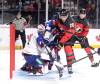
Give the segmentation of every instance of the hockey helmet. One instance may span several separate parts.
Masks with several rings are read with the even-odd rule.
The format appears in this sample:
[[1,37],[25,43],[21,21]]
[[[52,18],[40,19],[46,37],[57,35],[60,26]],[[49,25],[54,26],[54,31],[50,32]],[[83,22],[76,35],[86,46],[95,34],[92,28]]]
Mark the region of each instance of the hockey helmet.
[[79,14],[86,14],[86,9],[83,8],[79,10]]
[[63,9],[61,10],[59,15],[62,16],[67,16],[69,13],[70,12],[65,9]]

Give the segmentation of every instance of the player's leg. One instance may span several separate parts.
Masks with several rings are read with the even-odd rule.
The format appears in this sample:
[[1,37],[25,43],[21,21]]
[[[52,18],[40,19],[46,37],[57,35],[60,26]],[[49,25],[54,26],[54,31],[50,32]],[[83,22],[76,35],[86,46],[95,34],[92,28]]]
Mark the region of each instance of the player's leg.
[[21,68],[22,71],[26,71],[31,72],[32,70],[32,66],[30,65],[26,62]]
[[15,42],[17,40],[19,35],[19,31],[17,30],[15,30]]
[[64,45],[64,49],[66,54],[67,63],[68,67],[68,73],[71,74],[73,73],[72,68],[72,64],[75,60],[74,52],[73,51],[72,46],[70,46],[66,45],[65,47]]
[[98,48],[98,53],[100,56],[100,48]]
[[97,67],[98,65],[98,63],[94,62],[94,58],[90,47],[89,48],[89,43],[87,38],[83,39],[83,41],[81,43],[82,48],[84,48],[86,52],[89,57],[89,59],[91,63],[91,67]]
[[41,56],[34,56],[36,57],[32,64],[34,66],[33,71],[36,70],[36,73],[34,74],[39,75],[43,75],[43,69],[42,71],[43,63],[43,62],[41,58],[39,57]]
[[32,55],[26,54],[25,53],[23,54],[25,59],[29,66],[30,64],[32,68],[32,71],[30,71],[34,74],[38,74],[36,73],[43,74],[42,69],[43,64],[41,59],[40,56],[36,55]]
[[22,42],[23,48],[25,47],[26,39],[25,31],[24,29],[21,33],[20,31],[20,34]]

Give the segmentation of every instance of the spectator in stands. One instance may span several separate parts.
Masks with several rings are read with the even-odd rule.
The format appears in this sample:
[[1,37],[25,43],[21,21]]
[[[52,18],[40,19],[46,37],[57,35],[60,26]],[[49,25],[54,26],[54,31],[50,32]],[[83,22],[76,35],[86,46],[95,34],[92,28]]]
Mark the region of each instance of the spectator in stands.
[[19,11],[17,15],[16,16],[16,17],[13,22],[15,25],[15,42],[20,34],[21,38],[23,47],[24,49],[26,41],[25,28],[27,24],[26,20],[22,17],[20,12]]
[[38,9],[38,5],[36,1],[34,0],[32,1],[28,4],[24,6],[24,10],[28,12],[31,12],[39,10]]
[[89,1],[86,7],[87,12],[87,16],[89,20],[89,21],[92,25],[92,27],[95,27],[96,19],[96,6],[95,2]]
[[35,11],[38,10],[38,2],[37,4],[36,0],[34,0],[31,2],[33,5],[33,7]]
[[45,17],[46,5],[45,0],[40,0],[40,16],[41,20],[40,18],[40,23],[44,23],[45,21]]
[[79,0],[79,5],[78,3],[80,9],[81,8],[85,8],[85,10],[88,3],[88,0]]
[[56,7],[61,6],[61,0],[50,0],[51,3],[53,7]]
[[40,7],[41,10],[45,10],[46,9],[46,5],[45,0],[41,0],[40,3],[41,6]]

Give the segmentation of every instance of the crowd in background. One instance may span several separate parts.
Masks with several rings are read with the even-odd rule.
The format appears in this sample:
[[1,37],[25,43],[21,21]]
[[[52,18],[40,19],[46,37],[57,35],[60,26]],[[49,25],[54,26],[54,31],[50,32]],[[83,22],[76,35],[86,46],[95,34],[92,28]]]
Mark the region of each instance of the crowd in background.
[[[27,18],[28,15],[31,15],[32,16],[32,20],[31,24],[33,25],[37,25],[36,24],[45,22],[45,16],[46,4],[46,0],[4,0],[3,5],[4,3],[4,7],[2,8],[5,8],[4,12],[9,13],[13,16],[14,14],[15,16],[18,11],[21,11],[23,17]],[[77,5],[77,1],[78,1],[78,8],[85,8],[87,11],[87,15],[91,24],[95,25],[96,23],[96,18],[97,10],[96,12],[97,4],[97,0],[68,0],[66,1],[71,1],[76,5]],[[48,1],[49,5],[49,19],[51,19],[51,18],[55,13],[56,15],[55,11],[56,12],[57,10],[58,12],[61,7],[61,1],[63,0],[48,0],[49,2]],[[1,0],[0,1],[0,6],[1,8],[2,4]],[[7,17],[7,14],[4,13],[4,17]],[[99,2],[99,6],[97,7],[100,7],[100,1],[98,0]],[[99,14],[99,19],[100,17],[100,12]],[[1,15],[1,11],[0,13]],[[11,18],[10,20],[12,20]],[[100,8],[99,9],[100,11]],[[8,17],[9,19],[9,16]]]

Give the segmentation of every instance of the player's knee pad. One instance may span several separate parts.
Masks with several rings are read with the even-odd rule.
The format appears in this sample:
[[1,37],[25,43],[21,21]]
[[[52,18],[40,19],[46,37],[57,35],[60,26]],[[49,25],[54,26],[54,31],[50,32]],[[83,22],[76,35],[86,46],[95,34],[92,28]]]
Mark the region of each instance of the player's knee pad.
[[35,67],[40,67],[44,64],[43,63],[41,59],[40,56],[36,55],[32,55],[26,54],[24,52],[24,57],[27,63]]

